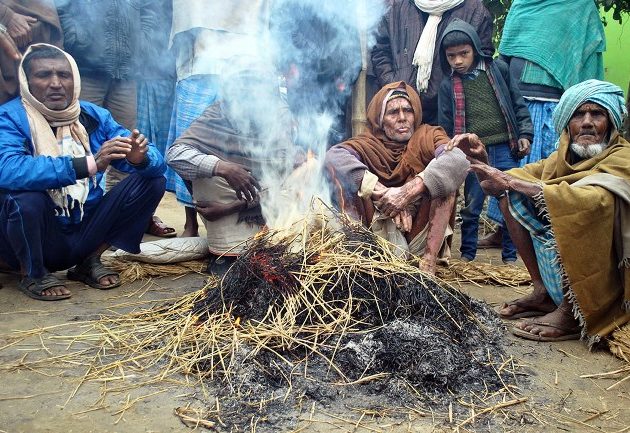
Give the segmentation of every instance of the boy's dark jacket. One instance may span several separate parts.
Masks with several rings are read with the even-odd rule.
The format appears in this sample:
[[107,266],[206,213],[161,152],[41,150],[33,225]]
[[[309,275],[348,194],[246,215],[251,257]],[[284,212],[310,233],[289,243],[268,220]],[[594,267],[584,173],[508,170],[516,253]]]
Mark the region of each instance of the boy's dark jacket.
[[[445,75],[440,86],[438,96],[438,122],[445,130],[449,136],[453,136],[454,122],[453,114],[455,105],[453,91],[453,85],[451,73],[452,70],[446,58],[445,51],[442,47],[442,41],[447,34],[454,31],[461,31],[467,34],[473,42],[476,53],[476,59],[483,58],[486,63],[486,72],[492,76],[496,84],[499,103],[507,117],[506,120],[514,133],[516,139],[526,138],[531,142],[533,138],[533,128],[529,111],[519,90],[517,81],[510,76],[508,64],[498,58],[494,60],[489,56],[485,55],[481,49],[481,42],[474,28],[462,20],[455,20],[448,26],[439,42],[440,51],[439,55],[440,63]],[[510,144],[513,154],[518,150],[518,146],[516,142]]]

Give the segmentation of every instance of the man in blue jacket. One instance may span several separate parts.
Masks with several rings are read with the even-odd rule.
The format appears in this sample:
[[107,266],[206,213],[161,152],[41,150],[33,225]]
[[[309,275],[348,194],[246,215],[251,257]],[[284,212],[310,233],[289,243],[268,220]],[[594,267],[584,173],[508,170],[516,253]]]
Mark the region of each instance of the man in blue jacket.
[[[99,257],[110,245],[136,254],[148,221],[163,196],[165,163],[161,155],[138,130],[130,132],[115,122],[108,111],[93,104],[79,100],[80,78],[74,58],[58,48],[45,44],[35,44],[26,52],[19,69],[20,97],[0,106],[0,267],[20,271],[23,277],[19,285],[21,291],[33,298],[43,300],[68,299],[71,295],[64,284],[50,272],[69,268],[68,279],[81,281],[100,290],[120,286],[118,275],[103,266]],[[120,170],[132,174],[105,195],[99,185],[103,173],[110,164]]]

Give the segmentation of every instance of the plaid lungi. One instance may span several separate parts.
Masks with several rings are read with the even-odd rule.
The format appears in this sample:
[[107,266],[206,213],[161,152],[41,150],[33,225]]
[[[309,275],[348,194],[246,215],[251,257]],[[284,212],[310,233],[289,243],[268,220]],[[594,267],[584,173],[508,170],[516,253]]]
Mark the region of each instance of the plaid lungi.
[[543,282],[550,296],[557,306],[563,301],[563,284],[562,277],[563,273],[560,266],[558,254],[549,221],[540,215],[534,204],[534,202],[522,194],[515,192],[510,192],[508,196],[509,200],[509,209],[511,214],[521,225],[527,229],[531,236],[539,269]]
[[175,89],[175,81],[166,79],[158,79],[156,80],[142,80],[138,81],[137,92],[137,127],[147,138],[151,142],[157,147],[160,152],[164,155],[166,149],[173,106]]
[[526,101],[529,109],[534,129],[534,137],[531,146],[531,151],[529,155],[521,159],[520,164],[521,167],[527,164],[535,162],[546,158],[557,149],[559,138],[555,131],[552,119],[552,114],[558,102],[530,101]]
[[[202,114],[204,110],[218,99],[218,77],[215,75],[196,75],[180,81],[176,84],[175,101],[170,122],[170,128],[167,141],[169,147],[191,124],[195,120]],[[166,190],[176,194],[177,200],[186,206],[193,207],[193,199],[184,181],[175,171],[168,167],[166,174],[167,179]]]
[[486,212],[487,217],[492,221],[502,227],[504,224],[503,216],[498,205],[498,201],[495,197],[491,196],[489,197],[488,206]]

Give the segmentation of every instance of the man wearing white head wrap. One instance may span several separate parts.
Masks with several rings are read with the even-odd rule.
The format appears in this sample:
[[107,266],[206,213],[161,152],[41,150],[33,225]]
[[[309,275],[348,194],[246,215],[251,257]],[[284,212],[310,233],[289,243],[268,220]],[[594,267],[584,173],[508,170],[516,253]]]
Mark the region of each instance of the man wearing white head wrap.
[[[517,322],[511,333],[526,339],[549,341],[584,338],[590,346],[630,319],[630,166],[630,144],[620,136],[618,131],[626,111],[622,90],[617,85],[597,80],[588,80],[568,88],[560,100],[553,116],[555,127],[560,135],[558,150],[544,160],[502,173],[482,163],[472,164],[471,168],[476,172],[486,193],[500,197],[500,206],[513,240],[532,278],[535,290],[530,295],[503,305],[499,313],[505,320],[539,316]],[[483,160],[486,155],[482,145],[463,150],[474,158]]]
[[[70,292],[51,272],[69,268],[68,277],[101,289],[113,288],[120,284],[117,274],[105,268],[100,261],[101,253],[111,245],[135,253],[139,252],[139,245],[148,219],[157,206],[164,192],[164,161],[160,154],[139,131],[129,132],[114,121],[107,110],[79,100],[80,78],[74,58],[58,48],[45,44],[34,44],[27,50],[19,68],[20,96],[0,106],[0,134],[3,138],[0,147],[0,267],[20,271],[23,276],[18,288],[33,298],[43,300],[58,300],[70,297]],[[104,170],[110,165],[132,174],[104,197],[99,184]]]
[[481,40],[483,52],[490,56],[495,52],[492,41],[493,23],[492,17],[481,0],[395,0],[379,26],[376,44],[372,50],[371,59],[374,73],[380,86],[397,81],[404,81],[418,91],[421,98],[424,122],[433,125],[437,125],[437,93],[444,74],[439,64],[438,51],[435,47],[447,26],[456,18],[466,22],[473,26]]

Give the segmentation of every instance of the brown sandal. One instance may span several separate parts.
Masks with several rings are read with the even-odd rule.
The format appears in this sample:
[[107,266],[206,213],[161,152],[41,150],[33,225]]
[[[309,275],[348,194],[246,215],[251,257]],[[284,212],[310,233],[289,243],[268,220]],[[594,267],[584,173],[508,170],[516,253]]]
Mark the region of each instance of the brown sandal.
[[177,236],[176,230],[166,224],[158,217],[154,215],[151,219],[146,231],[146,233],[150,234],[154,236],[165,238],[172,238]]

